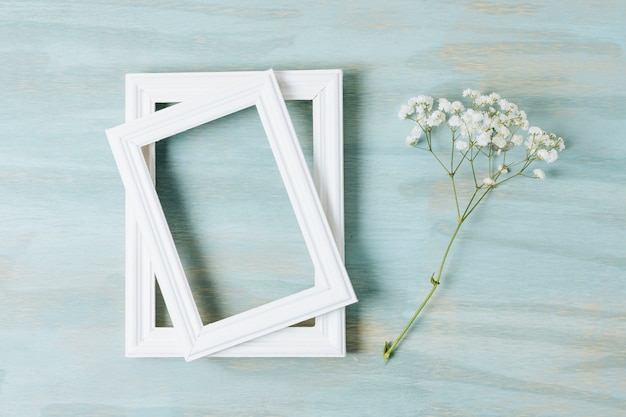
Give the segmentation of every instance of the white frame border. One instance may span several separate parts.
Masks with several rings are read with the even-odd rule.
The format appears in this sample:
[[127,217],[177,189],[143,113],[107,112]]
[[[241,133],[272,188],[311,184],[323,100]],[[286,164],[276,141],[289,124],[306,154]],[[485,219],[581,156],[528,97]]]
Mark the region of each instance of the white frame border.
[[[315,170],[316,182],[320,191],[320,198],[325,210],[343,266],[343,174],[341,92],[341,70],[325,70],[321,71],[292,71],[276,72],[286,99],[313,99]],[[173,328],[155,328],[154,321],[154,276],[137,227],[133,209],[127,210],[127,287],[126,356],[184,356],[184,349]],[[335,311],[318,317],[314,327],[289,327],[246,342],[221,351],[213,356],[345,356],[345,326],[343,307]],[[157,102],[195,101],[200,95],[214,94],[218,86],[240,84],[263,72],[240,72],[234,73],[132,74],[127,75],[127,121],[151,114]],[[188,320],[187,339],[187,359],[193,359],[223,349],[223,344],[216,348],[213,341],[219,322],[206,326],[200,333],[212,334],[211,338],[200,336],[194,343],[191,334],[197,332],[197,323]],[[145,146],[148,168],[154,172],[154,146]],[[348,280],[348,298],[341,302],[346,305],[356,301]],[[316,287],[325,285],[316,272]],[[260,333],[268,333],[267,326]],[[153,116],[154,120],[160,121],[160,117]],[[135,140],[135,144],[146,144]],[[270,117],[276,116],[270,111]],[[168,302],[168,311],[172,312]]]

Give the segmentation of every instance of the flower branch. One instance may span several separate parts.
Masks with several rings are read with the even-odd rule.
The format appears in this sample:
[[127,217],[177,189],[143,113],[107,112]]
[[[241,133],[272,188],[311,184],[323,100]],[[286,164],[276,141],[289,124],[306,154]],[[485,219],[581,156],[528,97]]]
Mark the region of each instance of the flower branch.
[[[549,134],[537,127],[530,127],[525,112],[495,92],[485,96],[476,90],[466,89],[462,95],[471,103],[467,109],[461,101],[450,101],[441,97],[435,110],[433,97],[421,95],[410,99],[400,110],[399,118],[413,121],[415,125],[406,139],[406,144],[431,154],[450,178],[457,216],[456,226],[443,255],[437,271],[430,276],[431,289],[394,342],[385,342],[383,356],[385,360],[389,359],[439,286],[449,253],[462,225],[495,187],[519,177],[530,177],[526,172],[535,160],[551,163],[558,159],[558,153],[565,148],[563,139],[553,134]],[[469,175],[472,184],[471,195],[465,204],[461,204],[460,193],[456,179],[458,175]],[[440,132],[445,125],[452,143],[446,146],[432,135]],[[545,179],[544,171],[536,167],[532,176],[539,179]],[[420,140],[423,136],[426,146],[420,146]],[[519,131],[527,132],[525,141]],[[449,156],[449,166],[442,162]],[[468,164],[470,169],[461,169]]]

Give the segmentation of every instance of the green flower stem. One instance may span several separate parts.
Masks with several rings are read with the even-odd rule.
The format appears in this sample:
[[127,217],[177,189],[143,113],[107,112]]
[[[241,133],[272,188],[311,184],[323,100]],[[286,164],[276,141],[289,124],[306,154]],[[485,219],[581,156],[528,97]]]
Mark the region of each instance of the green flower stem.
[[461,218],[461,221],[463,221],[468,218],[468,217],[476,208],[482,200],[486,197],[489,192],[489,191],[493,189],[493,187],[488,187],[476,202],[472,205],[471,203],[477,195],[480,188],[477,189],[472,197],[470,202],[467,206],[465,211]]
[[432,287],[428,294],[412,317],[408,323],[394,342],[391,346],[387,341],[385,344],[384,353],[383,357],[386,362],[389,359],[392,353],[398,345],[410,328],[417,317],[433,294],[438,286],[438,282],[434,281],[434,273],[431,279]]
[[396,348],[404,337],[420,313],[432,296],[440,283],[440,281],[443,270],[448,254],[464,220],[464,218],[459,218],[456,228],[448,244],[435,279],[435,273],[431,276],[430,280],[432,287],[423,301],[405,327],[393,343],[394,344],[385,343],[383,357],[385,361],[389,359],[392,353]]
[[460,229],[460,228],[464,221],[464,218],[459,218],[459,220],[456,227],[454,232],[448,244],[441,262],[440,265],[435,281],[437,285],[440,283],[440,280],[446,260],[453,243]]
[[453,193],[455,201],[455,205],[457,213],[457,217],[460,221],[461,215],[460,211],[459,202],[454,176],[453,172],[448,175],[450,176],[452,185]]

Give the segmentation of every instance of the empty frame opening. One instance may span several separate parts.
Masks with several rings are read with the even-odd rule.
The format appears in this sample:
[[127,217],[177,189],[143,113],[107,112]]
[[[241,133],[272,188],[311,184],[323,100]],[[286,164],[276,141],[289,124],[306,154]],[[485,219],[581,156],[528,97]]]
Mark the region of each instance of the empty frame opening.
[[[208,324],[309,288],[314,284],[314,269],[302,235],[267,139],[255,107],[251,107],[160,141],[155,144],[156,189],[203,323]],[[295,101],[287,104],[309,168],[313,169],[311,101]],[[171,323],[157,284],[155,285],[156,327],[170,327]],[[316,319],[310,319],[295,326],[313,326]],[[157,105],[157,110],[168,104]]]

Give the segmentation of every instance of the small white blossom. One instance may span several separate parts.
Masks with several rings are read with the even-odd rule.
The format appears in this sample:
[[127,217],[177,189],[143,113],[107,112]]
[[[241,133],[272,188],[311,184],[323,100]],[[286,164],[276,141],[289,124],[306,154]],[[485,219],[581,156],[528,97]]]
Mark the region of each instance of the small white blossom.
[[455,101],[453,102],[452,102],[450,107],[451,109],[454,113],[458,114],[464,111],[465,108],[464,108],[463,104],[459,101]]
[[548,151],[545,149],[540,149],[536,152],[538,159],[545,160],[548,156]]
[[475,105],[480,107],[481,106],[486,105],[491,103],[489,96],[481,95],[477,97],[474,100]]
[[469,147],[468,141],[458,140],[456,141],[455,142],[455,146],[457,150],[462,151],[466,151]]
[[488,96],[491,103],[492,104],[494,104],[499,101],[501,97],[500,96],[498,93],[493,92]]
[[423,132],[420,126],[416,124],[411,131],[410,135],[406,137],[405,142],[408,146],[415,146],[418,142]]
[[543,179],[545,178],[545,174],[543,170],[536,168],[538,169],[534,169],[533,172],[534,176],[539,179]]
[[467,89],[463,91],[462,95],[465,97],[473,98],[474,99],[480,96],[480,91],[477,90]]
[[438,101],[439,105],[438,106],[438,110],[445,112],[449,112],[451,107],[451,105],[450,101],[444,98],[439,98]]
[[491,187],[495,185],[495,181],[491,178],[489,177],[487,177],[483,179],[483,184],[489,187]]
[[409,117],[414,111],[413,112],[413,107],[407,105],[403,105],[400,109],[398,114],[398,118],[401,119],[405,119]]
[[518,124],[519,127],[523,130],[528,130],[529,128],[529,123],[524,117]]
[[556,149],[549,149],[551,150],[543,149],[539,149],[537,152],[537,158],[546,161],[547,163],[551,163],[557,160],[558,158],[558,153]]
[[505,166],[501,164],[498,167],[498,171],[503,174],[505,174],[509,172],[508,168]]
[[523,137],[520,135],[513,135],[512,139],[511,137],[511,142],[516,146],[520,146],[523,142]]
[[490,143],[491,139],[490,133],[486,132],[482,132],[477,136],[476,140],[476,144],[479,146],[486,146]]
[[434,100],[431,96],[420,95],[415,98],[416,106],[421,106],[424,110],[429,111],[432,109],[433,104]]
[[496,113],[498,114],[494,115],[494,119],[498,121],[500,123],[496,124],[501,128],[506,128],[512,124],[512,117],[510,114],[502,113]]
[[471,109],[470,109],[466,112],[470,115],[472,123],[488,122],[485,118],[485,114],[482,112]]
[[435,110],[430,116],[426,122],[428,126],[432,127],[436,127],[440,125],[445,119],[446,118],[445,113],[439,110]]
[[419,137],[408,135],[410,136],[406,136],[405,140],[405,144],[408,146],[414,146],[418,143],[419,139]]
[[499,107],[500,105],[501,110],[506,112],[510,110],[511,108],[511,104],[508,100],[504,99],[500,99],[498,102]]
[[494,127],[494,129],[500,135],[505,138],[509,136],[510,136],[511,132],[510,131],[505,125],[501,124],[498,125]]
[[493,136],[492,143],[500,149],[504,149],[507,143],[505,139],[501,136],[499,135]]
[[528,137],[524,144],[530,155],[536,153],[536,146],[535,141],[532,140],[532,138]]
[[547,141],[546,142],[547,146],[558,149],[559,152],[565,148],[564,142],[562,138],[558,137],[554,134],[550,134]]
[[448,121],[449,126],[456,128],[460,126],[461,126],[462,122],[461,118],[457,115],[456,114],[452,116],[451,116]]
[[419,123],[424,123],[427,118],[427,113],[423,112],[423,109],[420,107],[416,108],[420,110],[420,111],[414,114],[413,117],[414,120]]
[[474,133],[482,131],[481,127],[481,123],[483,120],[483,113],[470,108],[461,114],[461,118],[463,123],[461,132],[463,136],[467,137],[471,137]]

